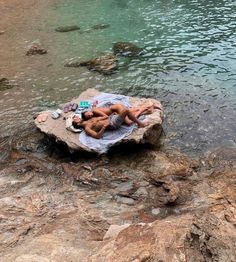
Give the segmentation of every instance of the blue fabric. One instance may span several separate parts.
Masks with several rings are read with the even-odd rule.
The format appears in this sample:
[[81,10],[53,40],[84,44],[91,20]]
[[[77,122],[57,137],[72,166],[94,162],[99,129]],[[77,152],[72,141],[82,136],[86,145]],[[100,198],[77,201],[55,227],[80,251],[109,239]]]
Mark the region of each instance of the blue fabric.
[[[113,145],[132,133],[136,126],[135,124],[130,125],[132,126],[121,125],[121,127],[115,130],[106,130],[101,139],[96,139],[89,136],[84,131],[80,134],[79,139],[80,143],[91,149],[91,150],[100,154],[102,153],[106,153],[112,145]],[[127,96],[111,94],[105,93],[103,93],[93,98],[92,101],[97,101],[97,107],[104,107],[112,105],[118,103],[120,103],[127,107],[130,107],[129,100]]]

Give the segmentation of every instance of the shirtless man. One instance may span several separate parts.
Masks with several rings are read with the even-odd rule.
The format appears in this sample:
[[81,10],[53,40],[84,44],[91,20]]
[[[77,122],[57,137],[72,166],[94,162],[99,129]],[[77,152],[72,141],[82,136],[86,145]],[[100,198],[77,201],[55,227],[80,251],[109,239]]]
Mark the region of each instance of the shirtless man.
[[[121,106],[125,107],[124,106],[120,104],[114,104],[113,106],[109,107],[97,107],[93,105],[92,109],[87,111],[82,114],[82,118],[85,120],[91,119],[92,117],[107,116],[105,115],[109,116],[112,114],[117,113],[119,113],[115,110]],[[137,118],[142,115],[149,114],[153,113],[153,110],[156,108],[160,108],[158,105],[154,105],[153,103],[147,106],[143,106],[138,108],[136,107],[129,108],[130,112]],[[134,122],[129,118],[128,114],[125,118],[124,123],[128,125],[130,125]],[[119,107],[117,106],[120,105]]]
[[106,109],[110,110],[106,112],[110,114],[108,116],[105,112],[98,111],[98,114],[100,114],[100,116],[96,116],[92,115],[91,119],[85,120],[81,119],[80,117],[75,115],[73,122],[75,124],[79,127],[83,127],[86,133],[94,138],[99,139],[101,138],[106,129],[114,130],[120,128],[121,125],[125,122],[125,118],[128,117],[132,122],[137,123],[138,127],[144,127],[148,125],[148,123],[146,122],[139,121],[132,112],[132,111],[121,104],[115,104],[108,108],[106,108]]

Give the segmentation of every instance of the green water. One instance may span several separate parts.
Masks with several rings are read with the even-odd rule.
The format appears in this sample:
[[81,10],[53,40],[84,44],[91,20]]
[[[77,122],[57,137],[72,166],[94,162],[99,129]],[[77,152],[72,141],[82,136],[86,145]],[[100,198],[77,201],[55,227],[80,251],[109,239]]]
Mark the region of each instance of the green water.
[[[102,91],[106,91],[134,96],[152,97],[161,100],[165,108],[165,120],[164,127],[166,135],[164,145],[178,147],[185,151],[200,152],[213,147],[222,146],[235,146],[236,120],[236,1],[222,0],[207,1],[167,0],[163,1],[145,0],[59,0],[54,2],[35,27],[38,31],[31,34],[31,40],[37,38],[40,32],[42,41],[50,51],[44,58],[33,58],[43,65],[41,70],[32,73],[29,80],[33,91],[39,95],[34,97],[35,111],[44,108],[48,105],[58,104],[67,101],[89,87],[97,88]],[[66,68],[62,66],[68,61],[77,61],[91,58],[107,52],[112,52],[112,44],[118,41],[124,41],[134,43],[144,49],[143,55],[135,58],[119,58],[119,72],[110,76],[105,76],[89,71],[85,68]],[[79,24],[82,30],[66,33],[55,32],[56,26]],[[101,30],[91,30],[91,26],[102,23],[110,26]]]
[[91,31],[90,33],[70,33],[66,35],[67,42],[65,50],[71,58],[75,56],[84,59],[91,58],[103,52],[111,51],[113,43],[119,41],[126,41],[134,43],[144,48],[144,55],[139,58],[131,59],[121,59],[119,72],[111,77],[93,76],[91,72],[79,81],[89,82],[90,77],[96,78],[93,86],[102,90],[111,91],[130,95],[149,96],[161,99],[166,108],[166,119],[165,126],[172,142],[186,148],[199,150],[219,144],[235,145],[235,129],[236,65],[236,2],[223,0],[219,1],[187,1],[181,0],[177,1],[129,0],[115,0],[83,1],[73,0],[71,1],[61,1],[54,10],[60,17],[60,25],[77,24],[81,26],[81,31],[88,29],[95,24],[103,23],[111,25],[108,29]]

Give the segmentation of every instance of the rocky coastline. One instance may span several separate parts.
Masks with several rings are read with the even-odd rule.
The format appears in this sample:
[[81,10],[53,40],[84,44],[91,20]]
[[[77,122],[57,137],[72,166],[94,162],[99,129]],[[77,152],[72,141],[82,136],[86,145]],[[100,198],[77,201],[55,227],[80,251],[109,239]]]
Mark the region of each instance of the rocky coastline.
[[218,149],[199,157],[191,158],[177,151],[171,150],[165,152],[152,148],[134,148],[128,152],[116,151],[105,157],[84,156],[84,154],[71,155],[63,148],[34,130],[29,130],[27,136],[12,142],[11,151],[8,146],[5,150],[7,156],[1,165],[0,176],[1,185],[0,212],[1,221],[0,226],[1,237],[0,246],[1,258],[5,261],[76,261],[103,261],[194,261],[235,261],[235,245],[236,208],[235,204],[236,168],[236,151],[232,148]]
[[[1,134],[0,143],[0,261],[9,262],[78,262],[102,262],[106,261],[129,262],[152,262],[197,261],[218,262],[236,261],[236,152],[236,147],[215,148],[199,155],[187,155],[171,147],[162,148],[162,141],[157,146],[133,146],[128,149],[117,148],[105,156],[99,157],[91,154],[79,153],[71,154],[65,146],[59,145],[36,130],[32,119],[24,127],[20,127],[11,135]],[[46,49],[37,46],[32,49],[28,56],[23,48],[15,49],[13,41],[9,48],[6,40],[10,30],[13,35],[19,30],[6,27],[12,22],[16,23],[21,18],[23,22],[28,19],[22,11],[24,8],[29,13],[38,7],[36,2],[14,0],[1,2],[4,12],[13,15],[0,18],[4,28],[0,28],[0,38],[2,38],[3,49],[11,51],[2,54],[2,61],[6,64],[13,49],[19,56],[10,57],[13,64],[21,57],[28,62],[32,54],[46,54],[37,59],[47,59]],[[11,81],[18,70],[11,64],[0,69],[4,74],[0,80],[0,91],[14,90],[16,83]],[[80,32],[79,27],[53,28],[53,32],[63,36],[69,31]],[[93,26],[92,30],[107,30],[108,24],[98,24]],[[91,62],[86,61],[85,66],[92,71]],[[45,0],[38,10],[43,10],[47,4]],[[122,52],[113,47],[117,54],[122,55]],[[138,56],[142,50],[135,47]],[[21,89],[23,84],[19,81],[18,85]],[[50,68],[50,58],[46,67]],[[26,45],[22,39],[21,47]],[[97,60],[91,60],[96,66]],[[33,68],[37,72],[37,64]],[[116,63],[112,70],[116,68]],[[97,71],[101,71],[100,66]]]

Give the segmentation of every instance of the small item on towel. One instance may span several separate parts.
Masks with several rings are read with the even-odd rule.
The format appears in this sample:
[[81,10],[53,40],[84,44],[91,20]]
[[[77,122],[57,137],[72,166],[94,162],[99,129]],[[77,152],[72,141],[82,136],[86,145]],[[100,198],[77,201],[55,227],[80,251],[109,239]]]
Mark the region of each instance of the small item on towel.
[[78,104],[74,103],[72,105],[72,111],[76,111],[77,107],[78,109]]
[[77,107],[78,109],[78,104],[71,102],[69,103],[68,103],[65,105],[63,109],[64,113],[67,113],[71,111],[76,111]]
[[78,107],[75,112],[76,115],[80,115],[80,118],[82,118],[82,114],[88,111],[92,110],[92,108],[91,107],[87,108],[86,106],[86,108],[80,107]]
[[57,110],[51,113],[51,117],[54,119],[58,119],[62,113],[62,110],[58,109]]
[[71,115],[66,118],[66,129],[73,132],[78,133],[82,132],[82,130],[78,128],[75,128],[73,125],[73,119],[75,115],[78,115],[74,113],[71,114]]
[[91,106],[91,105],[90,101],[80,101],[80,108],[90,108]]

